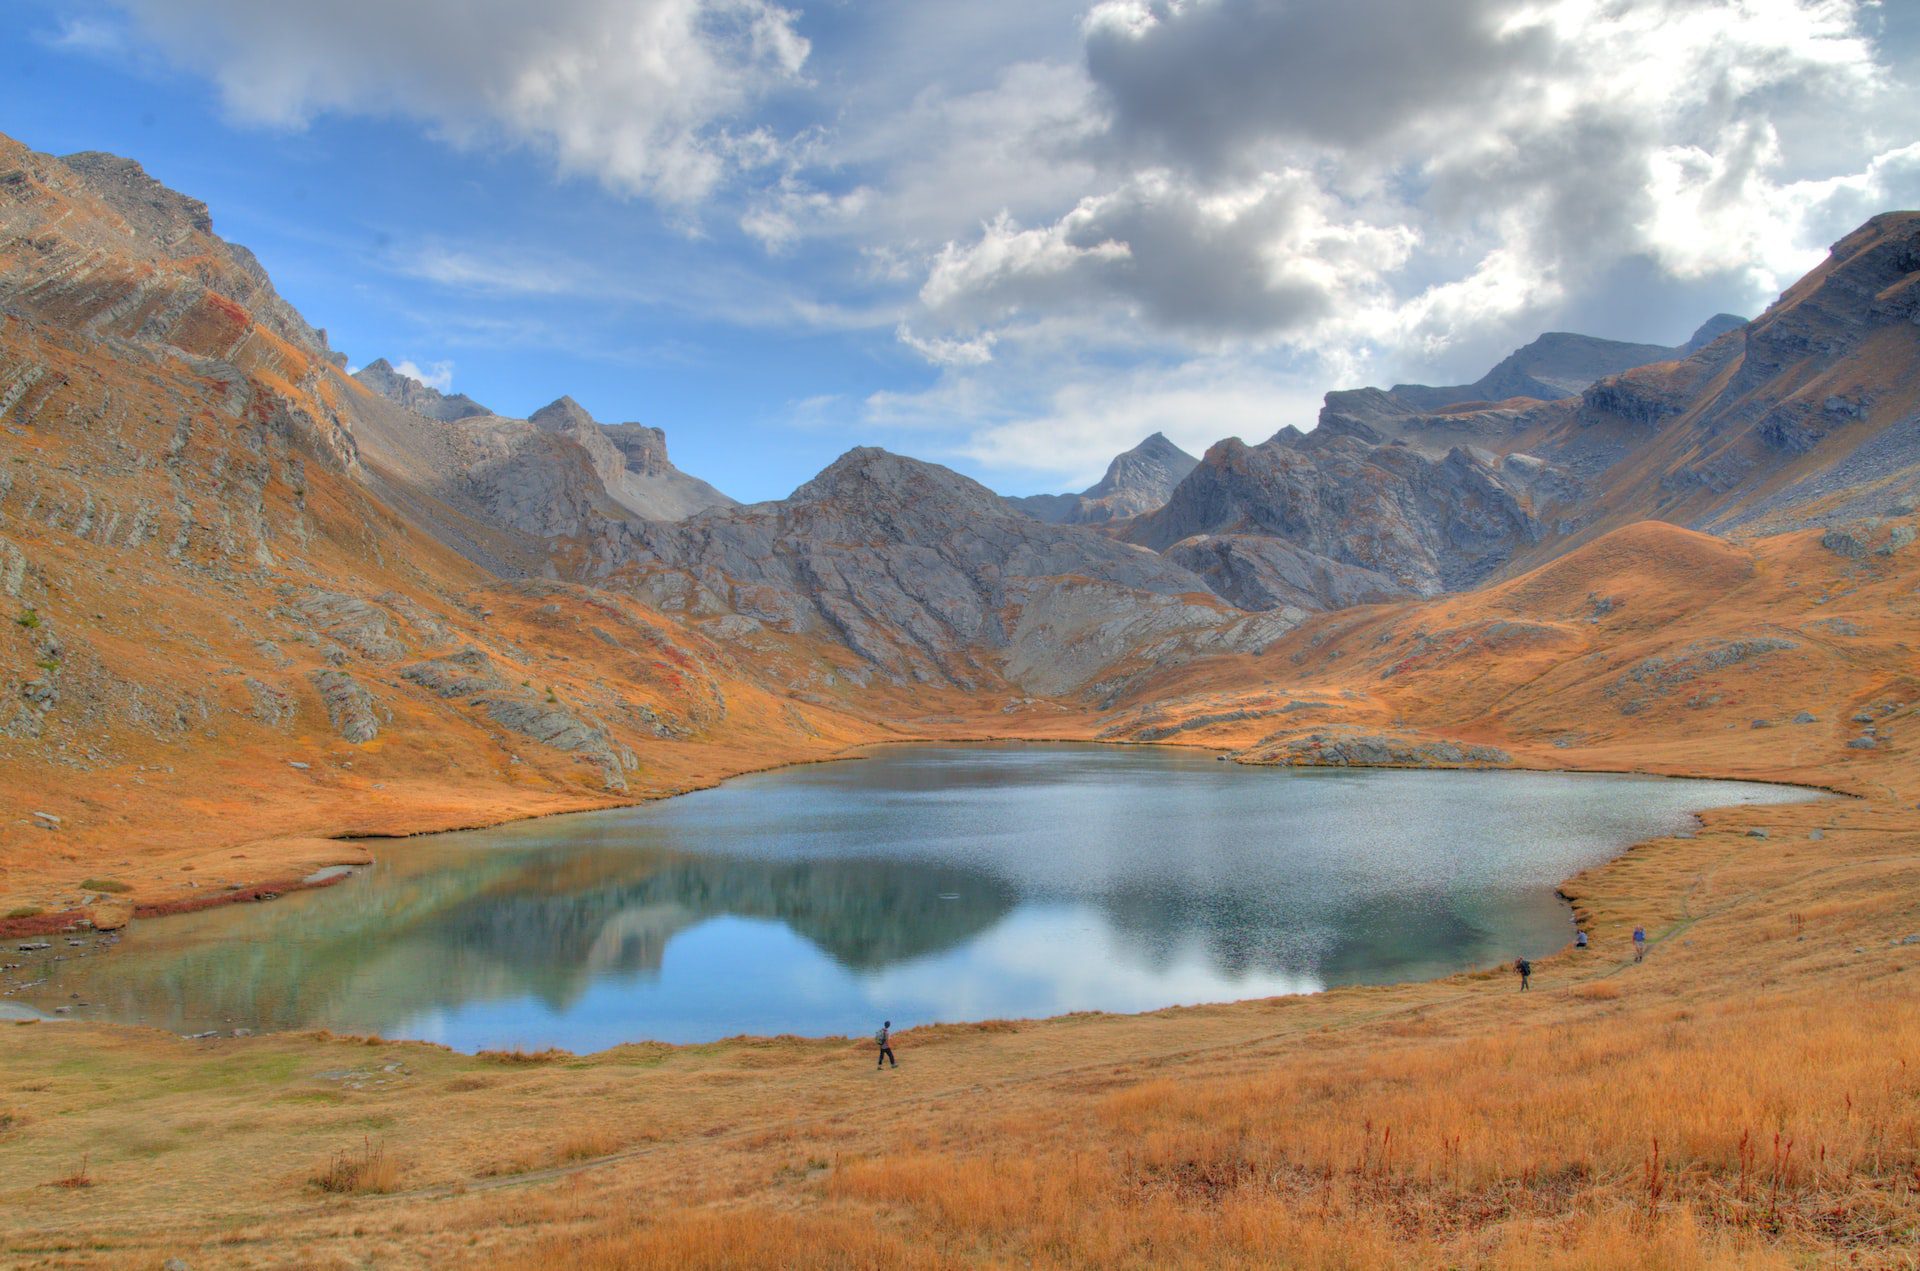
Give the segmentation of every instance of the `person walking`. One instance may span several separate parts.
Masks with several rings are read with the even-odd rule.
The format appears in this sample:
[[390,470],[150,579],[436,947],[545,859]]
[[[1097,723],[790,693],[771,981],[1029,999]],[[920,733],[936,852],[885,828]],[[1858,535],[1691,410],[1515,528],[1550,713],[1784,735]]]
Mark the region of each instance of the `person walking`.
[[877,1069],[889,1065],[897,1069],[898,1065],[890,1044],[890,1030],[891,1024],[890,1020],[884,1022],[882,1027],[875,1033],[875,1040],[878,1047]]
[[1647,938],[1644,926],[1636,925],[1632,936],[1635,952],[1635,962],[1639,963],[1643,961],[1646,949]]
[[1520,977],[1521,985],[1521,991],[1528,991],[1530,987],[1531,963],[1524,957],[1516,960],[1515,967]]

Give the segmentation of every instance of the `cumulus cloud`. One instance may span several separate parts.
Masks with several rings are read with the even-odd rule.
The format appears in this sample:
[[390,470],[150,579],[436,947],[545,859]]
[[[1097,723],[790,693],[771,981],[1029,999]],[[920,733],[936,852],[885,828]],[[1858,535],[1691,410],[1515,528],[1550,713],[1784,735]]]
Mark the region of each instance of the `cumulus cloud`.
[[1084,20],[1085,71],[1104,124],[1086,145],[1105,184],[1041,223],[994,216],[931,256],[920,291],[919,333],[1016,336],[1062,316],[1107,311],[1117,340],[1137,341],[1140,328],[1202,352],[1235,340],[1254,348],[1283,345],[1338,361],[1377,351],[1417,360],[1569,310],[1621,261],[1646,260],[1673,280],[1733,275],[1752,304],[1803,270],[1874,201],[1919,194],[1899,123],[1889,144],[1841,122],[1866,117],[1920,121],[1867,30],[1869,7],[1846,0],[1479,0],[1356,0],[1338,5],[1229,0],[1104,0]]
[[563,172],[593,177],[616,189],[683,205],[703,198],[730,172],[765,164],[778,145],[764,128],[734,126],[766,90],[796,81],[810,50],[792,11],[768,0],[552,0],[536,5],[510,0],[336,0],[326,5],[262,3],[257,0],[113,0],[143,31],[183,63],[212,76],[231,115],[249,122],[296,128],[327,111],[404,115],[420,120],[456,142],[475,144],[498,137],[550,153]]
[[1005,321],[1026,310],[1084,303],[1117,303],[1158,326],[1209,335],[1258,333],[1303,328],[1325,319],[1343,304],[1355,303],[1406,260],[1416,238],[1407,228],[1338,219],[1312,177],[1298,170],[1264,174],[1240,185],[1203,191],[1157,169],[1140,174],[1110,194],[1087,198],[1051,226],[1023,230],[1005,217],[996,218],[972,244],[949,244],[935,259],[919,298],[932,314],[974,325]]

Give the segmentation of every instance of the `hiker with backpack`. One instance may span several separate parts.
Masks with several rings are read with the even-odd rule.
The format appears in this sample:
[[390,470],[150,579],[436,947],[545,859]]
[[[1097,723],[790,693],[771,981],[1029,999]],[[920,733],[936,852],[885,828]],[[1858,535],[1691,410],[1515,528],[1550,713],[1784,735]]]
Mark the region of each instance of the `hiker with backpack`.
[[1636,925],[1632,937],[1634,945],[1636,963],[1642,962],[1646,951],[1647,938],[1644,926]]
[[1528,991],[1530,987],[1531,964],[1529,960],[1523,957],[1516,960],[1515,968],[1519,975],[1521,991]]
[[891,1024],[890,1020],[884,1022],[882,1027],[876,1032],[874,1039],[878,1048],[876,1070],[889,1064],[895,1068],[899,1067],[890,1044],[890,1030]]

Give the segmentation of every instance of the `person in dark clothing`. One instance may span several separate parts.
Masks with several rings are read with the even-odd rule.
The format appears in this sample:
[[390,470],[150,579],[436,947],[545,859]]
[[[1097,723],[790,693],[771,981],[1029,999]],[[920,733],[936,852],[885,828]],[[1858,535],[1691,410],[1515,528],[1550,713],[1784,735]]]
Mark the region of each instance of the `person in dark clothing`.
[[1530,989],[1531,962],[1524,958],[1520,958],[1515,962],[1515,967],[1520,977],[1522,992]]
[[890,1020],[884,1022],[882,1028],[874,1035],[878,1048],[877,1069],[890,1064],[897,1069],[897,1060],[890,1045],[890,1030],[891,1024]]

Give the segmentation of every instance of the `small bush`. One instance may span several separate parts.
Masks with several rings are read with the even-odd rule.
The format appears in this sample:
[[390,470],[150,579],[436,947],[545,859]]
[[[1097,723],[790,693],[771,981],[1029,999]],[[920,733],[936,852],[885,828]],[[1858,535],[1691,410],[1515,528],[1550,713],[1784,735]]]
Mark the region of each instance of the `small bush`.
[[0,1137],[4,1137],[16,1130],[24,1123],[24,1116],[12,1110],[0,1110]]
[[6,913],[5,918],[10,919],[22,919],[36,917],[42,915],[45,911],[41,906],[26,905],[13,908]]
[[89,1165],[90,1157],[83,1155],[82,1162],[73,1173],[53,1181],[52,1186],[69,1190],[78,1190],[92,1187],[94,1182],[90,1174]]
[[397,1190],[398,1167],[386,1153],[383,1144],[373,1144],[370,1139],[363,1142],[362,1150],[336,1152],[324,1167],[315,1173],[310,1180],[320,1191],[332,1194],[380,1194]]
[[38,628],[42,623],[36,610],[29,608],[16,618],[16,623],[23,628],[30,629]]
[[132,890],[131,886],[118,880],[97,878],[89,878],[81,882],[79,886],[83,890],[103,893],[118,894],[128,893]]

